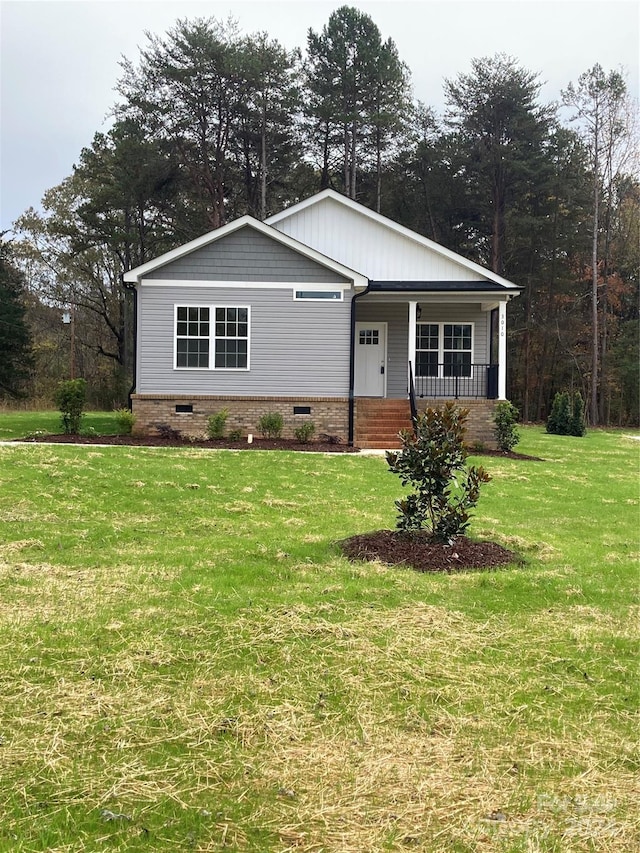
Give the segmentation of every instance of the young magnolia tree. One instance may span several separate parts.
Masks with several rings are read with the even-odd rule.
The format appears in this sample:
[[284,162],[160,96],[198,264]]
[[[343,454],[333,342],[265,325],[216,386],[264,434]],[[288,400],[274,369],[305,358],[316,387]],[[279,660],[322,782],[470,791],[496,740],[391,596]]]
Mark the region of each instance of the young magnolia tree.
[[387,460],[391,472],[399,475],[403,485],[412,485],[416,490],[406,498],[394,502],[399,512],[397,527],[404,531],[426,530],[431,541],[449,544],[466,530],[470,523],[470,511],[478,502],[481,484],[490,481],[490,476],[483,468],[466,465],[467,452],[463,441],[468,410],[456,408],[453,403],[447,403],[442,410],[429,409],[417,419],[415,432],[402,431],[402,450],[398,452],[387,452]]

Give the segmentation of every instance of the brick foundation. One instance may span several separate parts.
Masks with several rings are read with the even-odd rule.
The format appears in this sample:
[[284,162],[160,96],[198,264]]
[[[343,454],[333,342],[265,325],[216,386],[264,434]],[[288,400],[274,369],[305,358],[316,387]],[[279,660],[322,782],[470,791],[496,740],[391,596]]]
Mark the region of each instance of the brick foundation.
[[[355,444],[364,448],[380,448],[391,449],[400,447],[399,430],[411,428],[409,399],[388,399],[361,398],[356,401]],[[457,407],[469,410],[465,440],[467,445],[471,446],[476,442],[481,442],[490,448],[495,448],[495,442],[493,417],[496,401],[483,399],[461,399],[453,401]],[[418,412],[423,412],[428,408],[441,409],[448,399],[417,399]]]
[[475,442],[481,442],[489,448],[495,448],[495,425],[493,421],[495,406],[498,401],[491,399],[461,399],[452,401],[445,399],[418,399],[416,403],[419,412],[424,411],[428,408],[437,409],[442,408],[446,402],[454,402],[456,407],[467,409],[469,413],[467,417],[465,443],[470,446]]
[[[132,408],[135,418],[134,435],[157,434],[159,424],[166,424],[185,436],[198,437],[206,436],[208,417],[224,409],[230,411],[225,426],[225,434],[238,429],[244,438],[250,433],[259,437],[258,420],[264,413],[277,412],[283,416],[284,426],[282,434],[284,438],[293,438],[295,429],[305,422],[312,421],[315,426],[315,436],[324,433],[339,437],[345,444],[348,439],[348,398],[310,397],[266,397],[250,396],[244,397],[214,396],[160,395],[137,394],[132,396]],[[294,407],[309,407],[310,414],[294,414]],[[176,406],[192,406],[192,412],[176,412]]]

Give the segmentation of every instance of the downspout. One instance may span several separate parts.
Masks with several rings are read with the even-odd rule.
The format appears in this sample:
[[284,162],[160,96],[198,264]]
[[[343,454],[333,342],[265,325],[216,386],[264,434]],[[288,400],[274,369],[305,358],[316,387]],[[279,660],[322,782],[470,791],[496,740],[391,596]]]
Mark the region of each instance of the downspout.
[[351,301],[350,356],[349,395],[348,436],[348,442],[351,447],[354,443],[355,387],[355,342],[356,320],[356,300],[368,293],[370,288],[370,282],[368,282],[366,288],[359,293],[354,294]]
[[132,351],[133,367],[132,384],[128,394],[128,407],[131,412],[132,408],[132,394],[135,392],[137,383],[137,322],[138,316],[137,284],[124,281],[124,276],[122,276],[122,284],[124,288],[132,293],[133,303],[133,346]]

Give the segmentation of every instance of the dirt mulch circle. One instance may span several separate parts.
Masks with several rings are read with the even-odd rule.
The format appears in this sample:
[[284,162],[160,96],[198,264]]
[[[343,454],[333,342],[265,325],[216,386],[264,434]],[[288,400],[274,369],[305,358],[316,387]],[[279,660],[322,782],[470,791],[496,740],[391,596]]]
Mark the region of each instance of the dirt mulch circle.
[[341,443],[321,441],[321,440],[306,443],[285,439],[267,439],[255,437],[250,445],[246,440],[232,441],[226,439],[192,440],[181,437],[166,438],[159,436],[101,435],[92,436],[64,434],[52,434],[35,436],[24,439],[15,439],[19,442],[94,445],[161,447],[171,448],[180,447],[214,449],[253,450],[286,450],[306,452],[339,453],[358,453],[360,448]]
[[485,569],[522,562],[521,558],[515,553],[495,543],[482,541],[474,541],[463,536],[457,537],[451,546],[430,542],[426,532],[409,533],[395,530],[379,530],[347,538],[337,543],[346,557],[351,560],[380,561],[389,565],[407,565],[420,572],[453,572]]
[[499,450],[485,449],[478,451],[471,449],[468,455],[478,455],[512,459],[530,461],[545,461],[543,458],[520,453],[513,451],[503,451]]

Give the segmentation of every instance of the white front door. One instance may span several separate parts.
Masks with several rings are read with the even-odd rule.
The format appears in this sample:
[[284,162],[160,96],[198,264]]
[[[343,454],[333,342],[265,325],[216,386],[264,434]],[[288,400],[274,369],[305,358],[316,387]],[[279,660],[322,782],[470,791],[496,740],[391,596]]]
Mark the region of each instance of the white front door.
[[386,390],[386,323],[376,323],[356,322],[355,349],[355,396],[372,397],[384,397]]

